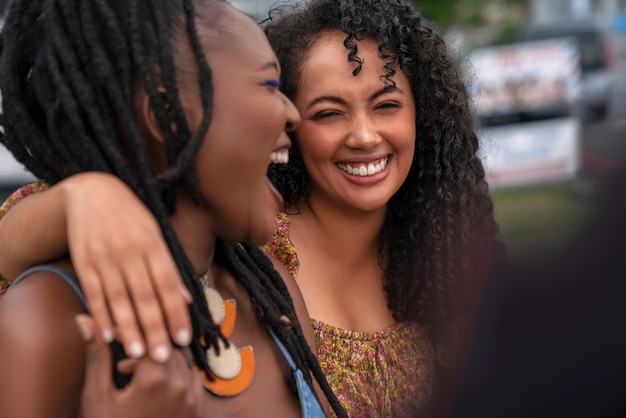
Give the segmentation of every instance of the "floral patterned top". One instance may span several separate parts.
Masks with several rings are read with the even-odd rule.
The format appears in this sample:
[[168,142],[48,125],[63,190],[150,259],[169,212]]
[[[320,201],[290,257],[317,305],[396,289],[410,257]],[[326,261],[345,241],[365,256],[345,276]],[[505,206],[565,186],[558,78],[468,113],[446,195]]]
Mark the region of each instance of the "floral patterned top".
[[[43,182],[34,182],[23,186],[14,192],[4,202],[0,208],[0,219],[18,202],[22,199],[31,194],[45,189],[49,186]],[[9,286],[9,282],[5,279],[0,276],[0,297],[5,294]]]
[[[342,329],[311,319],[318,347],[318,359],[331,387],[341,403],[351,417],[410,417],[422,408],[431,395],[434,376],[434,349],[424,329],[416,325],[407,323],[398,323],[382,331],[367,333]],[[290,219],[288,215],[282,212],[277,215],[275,235],[263,248],[266,253],[274,256],[286,266],[293,276],[297,276],[299,265],[295,248],[289,238]]]

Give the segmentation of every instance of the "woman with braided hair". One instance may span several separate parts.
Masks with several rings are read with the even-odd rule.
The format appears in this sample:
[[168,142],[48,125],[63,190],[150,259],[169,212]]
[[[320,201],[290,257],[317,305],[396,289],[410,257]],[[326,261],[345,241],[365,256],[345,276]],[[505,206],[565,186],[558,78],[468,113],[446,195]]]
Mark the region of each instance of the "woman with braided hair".
[[[277,215],[275,236],[262,249],[289,269],[301,290],[314,330],[320,363],[335,393],[350,416],[369,417],[445,416],[448,412],[472,335],[475,304],[491,261],[497,229],[481,162],[468,95],[457,64],[431,25],[406,0],[312,0],[304,4],[283,6],[272,11],[263,26],[282,66],[281,90],[295,103],[303,121],[290,135],[293,143],[288,164],[271,166],[270,177],[285,198],[285,208]],[[173,269],[164,269],[152,275],[157,297],[134,298],[138,311],[159,304],[173,336],[183,323],[182,314],[169,315],[164,289],[175,285]],[[99,198],[92,197],[87,209],[67,214],[68,226],[88,222],[110,225],[109,217],[93,215]],[[136,248],[143,246],[139,259],[150,258],[156,235],[114,229]],[[68,237],[72,255],[93,244],[76,234]],[[132,257],[108,257],[108,267],[128,271]],[[10,226],[15,231],[35,214],[24,209]],[[138,318],[146,334],[162,332],[157,324],[148,324]],[[109,254],[121,254],[125,247],[107,239]],[[80,276],[94,284],[107,280],[94,272]],[[11,262],[34,263],[22,253],[10,255]],[[49,258],[68,250],[60,244],[56,251],[45,254]],[[108,298],[112,312],[123,305]],[[132,325],[128,335],[139,335]],[[2,221],[0,231],[10,225]],[[73,202],[71,211],[81,206]],[[124,205],[135,208],[129,200]]]
[[[297,286],[285,271],[285,280],[255,245],[234,243],[262,244],[272,235],[274,215],[284,201],[266,177],[269,162],[285,163],[290,142],[286,132],[298,127],[300,119],[292,103],[279,91],[280,66],[263,32],[251,19],[222,0],[13,0],[1,34],[0,81],[3,96],[2,143],[35,175],[61,193],[84,181],[98,193],[112,186],[140,199],[157,222],[168,248],[167,259],[173,261],[183,281],[187,297],[192,333],[177,336],[186,347],[156,354],[162,364],[141,357],[142,348],[112,346],[116,363],[125,351],[136,360],[122,360],[114,367],[115,385],[111,375],[111,359],[102,355],[104,345],[95,335],[72,262],[67,256],[23,271],[0,302],[0,417],[187,416],[325,416],[313,386],[313,376],[338,413],[343,413],[325,380],[313,352],[313,336],[308,326],[302,330],[299,319],[308,322],[308,315]],[[38,214],[37,247],[43,249],[66,237],[64,226],[57,223],[59,208],[49,207]],[[151,280],[145,271],[135,271],[136,279]]]

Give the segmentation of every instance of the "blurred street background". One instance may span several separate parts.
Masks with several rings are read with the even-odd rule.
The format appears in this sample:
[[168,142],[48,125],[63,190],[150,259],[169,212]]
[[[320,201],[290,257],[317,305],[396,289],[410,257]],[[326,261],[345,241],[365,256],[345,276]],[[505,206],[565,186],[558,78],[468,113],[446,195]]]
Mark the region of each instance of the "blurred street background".
[[[418,8],[435,23],[466,71],[468,83],[477,111],[477,123],[503,241],[511,255],[523,257],[543,257],[569,237],[586,214],[591,203],[587,197],[598,178],[626,163],[626,0],[414,0]],[[0,146],[0,199],[4,199],[16,186],[34,179],[17,164],[6,150]],[[232,3],[259,21],[265,17],[275,0],[233,0]],[[0,0],[0,9],[7,2]],[[542,244],[537,246],[538,233]]]

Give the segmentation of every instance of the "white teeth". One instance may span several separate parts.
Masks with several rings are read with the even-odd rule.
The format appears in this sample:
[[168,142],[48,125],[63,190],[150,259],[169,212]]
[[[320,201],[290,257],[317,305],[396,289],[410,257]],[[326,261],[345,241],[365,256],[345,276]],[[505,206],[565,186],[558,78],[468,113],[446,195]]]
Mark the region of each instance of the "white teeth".
[[374,163],[370,163],[366,165],[362,164],[358,166],[353,166],[346,164],[338,164],[338,167],[342,170],[352,175],[363,176],[369,176],[377,174],[384,170],[388,163],[388,158],[384,158],[379,162],[375,164]]
[[280,151],[272,152],[270,156],[270,159],[271,163],[276,164],[287,164],[289,160],[289,155],[288,150],[282,150]]

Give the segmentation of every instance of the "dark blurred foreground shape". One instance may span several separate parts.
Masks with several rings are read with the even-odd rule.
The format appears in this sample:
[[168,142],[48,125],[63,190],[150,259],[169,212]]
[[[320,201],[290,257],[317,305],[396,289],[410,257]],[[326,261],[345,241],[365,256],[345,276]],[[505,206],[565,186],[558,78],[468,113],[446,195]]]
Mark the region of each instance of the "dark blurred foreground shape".
[[474,344],[455,405],[454,418],[504,418],[528,417],[609,418],[626,417],[626,172],[622,171],[605,179],[595,200],[595,212],[585,223],[580,234],[551,260],[541,264],[531,264],[516,260],[501,260],[494,268],[481,301]]

